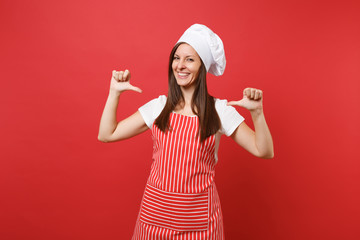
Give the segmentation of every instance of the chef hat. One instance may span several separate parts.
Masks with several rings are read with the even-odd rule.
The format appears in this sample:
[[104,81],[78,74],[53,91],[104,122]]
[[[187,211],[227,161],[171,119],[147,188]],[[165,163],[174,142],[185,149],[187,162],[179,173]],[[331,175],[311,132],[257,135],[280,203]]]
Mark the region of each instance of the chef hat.
[[184,42],[188,44],[193,47],[200,57],[205,65],[207,72],[208,72],[216,76],[222,75],[225,69],[226,63],[224,48],[223,43],[219,36],[210,29],[204,25],[198,24],[194,24],[188,28],[180,38],[177,42]]

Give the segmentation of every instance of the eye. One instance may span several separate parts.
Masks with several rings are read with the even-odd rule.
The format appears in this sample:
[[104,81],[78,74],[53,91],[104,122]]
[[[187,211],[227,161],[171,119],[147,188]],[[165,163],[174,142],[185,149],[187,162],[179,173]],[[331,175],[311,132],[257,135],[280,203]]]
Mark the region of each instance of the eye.
[[190,58],[188,58],[187,61],[192,62],[194,62],[194,59]]
[[174,56],[173,59],[174,60],[179,60],[179,57],[178,56]]

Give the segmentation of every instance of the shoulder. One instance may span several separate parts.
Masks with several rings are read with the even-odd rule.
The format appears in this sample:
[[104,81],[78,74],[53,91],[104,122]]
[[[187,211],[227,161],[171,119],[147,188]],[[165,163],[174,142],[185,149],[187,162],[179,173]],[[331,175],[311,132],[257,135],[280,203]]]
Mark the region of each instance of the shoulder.
[[149,128],[151,128],[152,124],[154,121],[156,119],[163,109],[166,103],[167,97],[164,95],[160,95],[159,97],[151,100],[142,106],[138,109],[145,121]]
[[149,101],[139,108],[150,108],[152,109],[163,108],[165,105],[167,98],[165,95],[160,95],[160,96]]
[[224,99],[214,98],[216,111],[219,113],[217,114],[221,114],[221,112],[225,111],[227,109],[235,109],[234,107],[230,106],[227,105],[228,101],[229,100]]
[[233,106],[229,106],[227,105],[228,101],[225,99],[221,99],[215,98],[215,107],[221,122],[221,132],[229,136],[232,134],[239,124],[241,124],[244,120],[244,119],[237,111]]
[[167,98],[167,96],[163,95],[161,95],[157,98],[153,100],[156,100],[158,104],[164,106],[166,102]]
[[215,108],[216,106],[217,108],[222,106],[228,102],[226,99],[222,99],[216,98],[214,97],[215,104]]
[[214,98],[215,102],[215,108],[221,120],[224,116],[231,114],[238,114],[236,110],[233,106],[229,106],[227,105],[228,101],[227,99],[222,99]]

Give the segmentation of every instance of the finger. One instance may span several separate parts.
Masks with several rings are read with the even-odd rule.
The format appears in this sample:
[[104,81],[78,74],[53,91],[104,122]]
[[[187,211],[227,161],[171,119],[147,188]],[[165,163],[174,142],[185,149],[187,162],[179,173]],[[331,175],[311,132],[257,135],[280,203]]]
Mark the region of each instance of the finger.
[[243,96],[246,97],[248,97],[249,99],[250,95],[250,88],[245,88],[243,92]]
[[116,71],[116,76],[115,74],[116,78],[115,78],[118,83],[120,80],[119,75],[119,71]]
[[255,95],[256,89],[253,88],[249,91],[251,92],[250,97],[252,99],[254,99]]
[[123,81],[129,81],[130,79],[130,74],[129,70],[126,69],[123,76]]
[[123,76],[124,72],[123,71],[119,71],[119,75],[118,75],[120,83],[121,82],[123,82]]
[[260,90],[256,90],[255,93],[254,100],[256,100],[261,99],[260,95],[261,91]]
[[118,83],[119,79],[119,75],[118,71],[115,71],[114,76],[114,78]]
[[112,76],[116,81],[117,79],[117,71],[115,70],[113,70],[112,75]]
[[263,95],[263,94],[262,90],[258,90],[259,92],[259,98],[257,99],[262,99]]

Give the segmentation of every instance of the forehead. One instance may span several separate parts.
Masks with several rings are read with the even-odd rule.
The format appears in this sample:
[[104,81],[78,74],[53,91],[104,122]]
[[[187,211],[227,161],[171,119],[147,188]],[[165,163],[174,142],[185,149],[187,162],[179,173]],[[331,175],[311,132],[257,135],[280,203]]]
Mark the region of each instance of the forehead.
[[180,45],[177,49],[175,53],[176,55],[191,56],[189,55],[199,57],[197,53],[193,47],[188,44],[184,43]]

